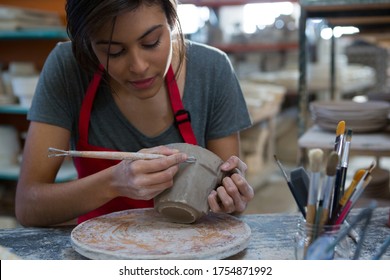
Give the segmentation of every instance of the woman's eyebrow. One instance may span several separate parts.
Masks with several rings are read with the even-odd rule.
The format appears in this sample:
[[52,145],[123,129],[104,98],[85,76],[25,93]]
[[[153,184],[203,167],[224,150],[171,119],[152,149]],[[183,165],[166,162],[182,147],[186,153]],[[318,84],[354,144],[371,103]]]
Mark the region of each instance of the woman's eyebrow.
[[[161,24],[153,26],[150,28],[139,37],[138,40],[141,40],[156,30],[163,27],[163,25]],[[122,43],[121,42],[113,41],[110,42],[109,40],[100,40],[95,43],[98,45],[107,44],[116,45],[114,44],[118,45]]]

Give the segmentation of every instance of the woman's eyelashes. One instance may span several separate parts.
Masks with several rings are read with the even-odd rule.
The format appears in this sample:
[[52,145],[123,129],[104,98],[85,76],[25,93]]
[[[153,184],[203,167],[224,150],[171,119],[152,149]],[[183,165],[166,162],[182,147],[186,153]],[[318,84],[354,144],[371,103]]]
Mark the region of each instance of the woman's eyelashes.
[[[158,39],[150,43],[142,43],[141,46],[142,48],[147,49],[152,49],[157,48],[160,44],[161,42],[159,37]],[[125,54],[126,52],[126,48],[123,48],[119,50],[115,50],[115,51],[111,49],[108,53],[108,56],[112,58],[120,57],[120,56]]]
[[158,39],[151,43],[148,43],[142,44],[143,47],[147,49],[152,49],[158,47],[160,44],[160,38],[158,38]]

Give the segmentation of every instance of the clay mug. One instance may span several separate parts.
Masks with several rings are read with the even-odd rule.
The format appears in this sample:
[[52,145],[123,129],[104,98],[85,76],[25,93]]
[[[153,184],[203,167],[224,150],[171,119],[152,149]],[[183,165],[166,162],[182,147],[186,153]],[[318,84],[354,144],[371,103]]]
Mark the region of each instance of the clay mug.
[[173,186],[155,197],[154,202],[154,208],[161,214],[173,222],[190,224],[197,220],[209,211],[209,207],[207,199],[208,195],[220,184],[225,174],[219,169],[223,162],[219,157],[210,151],[199,146],[183,143],[175,143],[167,145],[196,158],[196,162],[192,163],[184,163],[180,164],[179,171],[175,176]]

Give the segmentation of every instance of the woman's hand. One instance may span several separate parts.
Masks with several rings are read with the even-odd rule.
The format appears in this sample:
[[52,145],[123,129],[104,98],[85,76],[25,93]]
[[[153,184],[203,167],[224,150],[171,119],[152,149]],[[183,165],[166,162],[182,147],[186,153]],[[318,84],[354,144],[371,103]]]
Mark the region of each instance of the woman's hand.
[[253,199],[254,195],[253,189],[246,180],[244,176],[248,166],[236,156],[232,156],[221,166],[221,170],[231,174],[230,176],[226,176],[222,181],[222,185],[215,190],[212,191],[208,197],[208,203],[212,212],[239,213],[245,210],[249,201]]
[[138,160],[132,161],[124,160],[114,167],[113,186],[114,184],[118,196],[123,196],[139,200],[148,200],[153,198],[164,190],[173,186],[173,179],[179,168],[179,164],[186,161],[188,157],[185,153],[181,153],[176,149],[172,149],[165,146],[160,146],[152,148],[139,150],[143,153],[150,153],[167,155],[166,157],[152,160]]

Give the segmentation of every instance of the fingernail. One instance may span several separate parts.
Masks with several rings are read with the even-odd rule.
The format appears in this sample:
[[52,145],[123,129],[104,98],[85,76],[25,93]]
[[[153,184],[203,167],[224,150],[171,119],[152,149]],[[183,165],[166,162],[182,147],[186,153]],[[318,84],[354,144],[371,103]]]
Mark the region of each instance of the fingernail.
[[224,168],[222,169],[229,168],[230,164],[227,162],[226,162],[220,167]]

